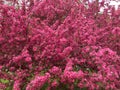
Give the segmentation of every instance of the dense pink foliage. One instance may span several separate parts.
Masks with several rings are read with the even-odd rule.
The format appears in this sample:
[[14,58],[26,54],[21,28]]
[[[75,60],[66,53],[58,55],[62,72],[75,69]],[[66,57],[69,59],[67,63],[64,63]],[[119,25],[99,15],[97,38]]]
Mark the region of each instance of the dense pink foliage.
[[12,5],[7,5],[0,1],[0,79],[9,80],[9,83],[4,83],[6,84],[0,82],[0,89],[4,89],[8,87],[12,86],[12,90],[41,90],[44,88],[43,90],[75,90],[75,88],[81,89],[94,90],[120,90],[120,10],[115,11],[113,7],[108,6],[103,13],[100,13],[100,7],[105,7],[104,2],[98,3],[97,0],[92,3],[89,2],[87,7],[84,5],[87,0],[84,0],[82,3],[78,0],[24,0],[23,1],[20,7],[17,0],[8,0]]

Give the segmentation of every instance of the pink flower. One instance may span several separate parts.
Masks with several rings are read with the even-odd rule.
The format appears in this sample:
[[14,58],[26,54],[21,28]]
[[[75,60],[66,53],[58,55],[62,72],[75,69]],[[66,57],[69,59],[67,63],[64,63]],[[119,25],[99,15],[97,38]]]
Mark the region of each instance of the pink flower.
[[13,89],[14,90],[20,90],[20,86],[21,84],[19,80],[17,80],[14,82]]
[[45,73],[47,74],[44,76],[36,76],[34,80],[33,80],[27,85],[26,90],[33,90],[38,88],[41,89],[44,84],[48,81],[50,77],[49,73]]
[[[50,90],[61,89],[62,86],[67,90],[73,90],[77,88],[80,89],[85,88],[89,90],[94,90],[94,89],[98,90],[102,89],[111,90],[116,90],[120,89],[120,9],[116,10],[112,7],[108,5],[105,5],[105,2],[98,2],[97,0],[93,0],[90,3],[89,0],[28,0],[21,0],[24,2],[19,3],[19,0],[0,0],[0,81],[1,83],[1,78],[9,81],[10,83],[0,84],[0,88],[4,89],[8,87],[13,87],[14,90],[24,90],[22,89],[31,90],[47,89]],[[103,6],[107,6],[101,14],[100,10]],[[8,5],[9,2],[12,5]]]
[[51,86],[55,88],[56,87],[58,86],[58,82],[57,81],[53,81],[51,85]]
[[25,60],[27,62],[31,62],[32,61],[31,57],[26,57]]
[[50,73],[56,75],[60,75],[62,73],[61,69],[55,66],[53,68],[49,70]]

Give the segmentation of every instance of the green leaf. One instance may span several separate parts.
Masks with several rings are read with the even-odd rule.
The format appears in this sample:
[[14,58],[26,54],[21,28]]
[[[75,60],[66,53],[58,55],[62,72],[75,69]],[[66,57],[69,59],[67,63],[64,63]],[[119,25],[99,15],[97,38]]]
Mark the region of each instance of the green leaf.
[[13,86],[10,86],[5,89],[6,90],[13,90],[12,87]]
[[9,82],[9,80],[5,79],[0,79],[0,82],[4,84],[10,83]]
[[45,83],[41,89],[42,90],[46,90],[49,85],[48,83]]

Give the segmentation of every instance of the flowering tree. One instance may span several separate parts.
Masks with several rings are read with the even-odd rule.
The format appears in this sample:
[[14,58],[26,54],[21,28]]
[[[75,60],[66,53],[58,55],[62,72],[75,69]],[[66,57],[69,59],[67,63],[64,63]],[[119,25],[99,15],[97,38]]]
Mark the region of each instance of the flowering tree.
[[[99,3],[97,0],[93,2],[88,2],[88,0],[81,1],[77,0],[22,0],[21,4],[16,0],[6,0],[10,3],[9,5],[4,2],[0,1],[0,89],[5,90],[119,90],[120,88],[120,23],[120,11],[118,8],[117,12],[114,8],[104,4],[104,1]],[[108,6],[101,14],[100,9],[101,7],[105,7]]]

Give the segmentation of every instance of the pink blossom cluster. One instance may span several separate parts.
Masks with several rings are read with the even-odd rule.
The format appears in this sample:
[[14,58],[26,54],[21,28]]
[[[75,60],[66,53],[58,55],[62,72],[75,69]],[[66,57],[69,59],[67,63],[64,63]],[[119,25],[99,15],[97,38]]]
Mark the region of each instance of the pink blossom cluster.
[[[116,10],[103,2],[99,2],[96,0],[93,2],[89,2],[89,0],[83,0],[82,2],[79,0],[23,0],[20,6],[17,0],[7,0],[12,4],[8,5],[5,5],[4,0],[0,2],[0,89],[4,90],[67,90],[113,90],[120,90],[120,23],[120,9]],[[104,11],[101,14],[100,9],[101,7],[105,7]]]

